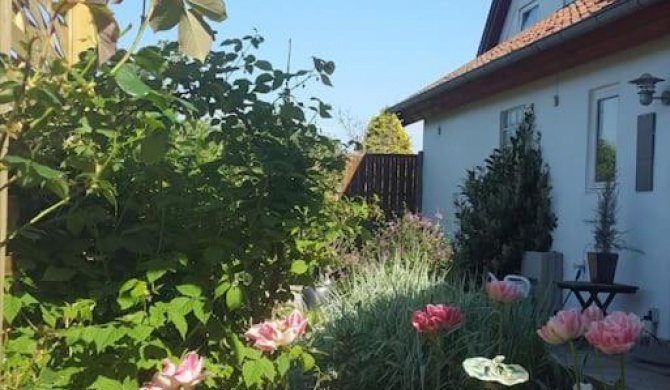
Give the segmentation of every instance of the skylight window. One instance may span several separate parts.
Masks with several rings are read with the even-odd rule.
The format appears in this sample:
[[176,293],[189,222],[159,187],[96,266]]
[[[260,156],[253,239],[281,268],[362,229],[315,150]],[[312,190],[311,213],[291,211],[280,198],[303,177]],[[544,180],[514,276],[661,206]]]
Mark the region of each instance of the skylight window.
[[528,28],[532,26],[538,22],[539,14],[539,4],[533,3],[521,9],[520,14],[520,31],[523,31]]

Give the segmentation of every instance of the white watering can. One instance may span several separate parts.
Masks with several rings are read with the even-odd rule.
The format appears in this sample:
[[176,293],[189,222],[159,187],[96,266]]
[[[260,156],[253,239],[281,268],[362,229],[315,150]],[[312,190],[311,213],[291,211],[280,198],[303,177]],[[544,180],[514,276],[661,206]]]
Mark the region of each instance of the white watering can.
[[[504,277],[503,281],[513,283],[517,285],[523,293],[525,299],[530,293],[531,287],[531,283],[528,278],[520,275],[511,274]],[[489,272],[487,276],[487,281],[498,281],[495,275]]]

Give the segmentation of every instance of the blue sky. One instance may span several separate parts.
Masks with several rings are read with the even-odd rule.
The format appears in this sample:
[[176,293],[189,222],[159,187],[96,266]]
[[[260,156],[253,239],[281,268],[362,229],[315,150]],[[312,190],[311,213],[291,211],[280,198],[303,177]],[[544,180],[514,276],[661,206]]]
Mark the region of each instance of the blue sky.
[[[420,1],[380,0],[283,0],[226,0],[229,20],[215,25],[218,40],[250,34],[255,29],[267,39],[256,56],[269,60],[276,66],[284,67],[287,61],[288,41],[292,40],[292,68],[309,67],[312,56],[334,61],[337,68],[333,78],[334,88],[311,85],[304,96],[317,96],[353,118],[365,123],[383,108],[400,101],[441,76],[468,61],[475,56],[490,3],[490,0],[424,0]],[[142,0],[127,0],[114,8],[122,27],[138,24]],[[346,138],[346,133],[335,119],[319,122],[325,132],[342,139]],[[408,128],[415,149],[421,150],[421,126],[414,125]],[[148,32],[143,43],[152,43],[160,39],[175,39],[175,32],[155,34]],[[130,36],[124,36],[121,44],[127,47]]]

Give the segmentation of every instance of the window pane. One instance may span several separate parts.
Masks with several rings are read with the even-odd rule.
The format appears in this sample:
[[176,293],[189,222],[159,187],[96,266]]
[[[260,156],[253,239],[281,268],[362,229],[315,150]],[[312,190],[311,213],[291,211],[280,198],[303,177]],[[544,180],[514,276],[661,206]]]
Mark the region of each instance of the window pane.
[[598,100],[597,111],[597,139],[596,162],[596,169],[595,176],[596,182],[603,182],[614,178],[616,166],[616,133],[618,125],[618,96],[614,96]]
[[531,26],[537,23],[538,19],[538,15],[539,9],[538,5],[535,5],[530,8],[526,10],[522,11],[521,22],[521,29],[522,31]]

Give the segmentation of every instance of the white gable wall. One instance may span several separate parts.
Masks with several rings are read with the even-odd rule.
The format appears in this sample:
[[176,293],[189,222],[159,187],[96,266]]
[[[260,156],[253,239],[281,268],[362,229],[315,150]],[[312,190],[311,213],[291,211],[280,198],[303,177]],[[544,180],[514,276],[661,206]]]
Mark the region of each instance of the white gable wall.
[[[453,200],[467,170],[481,164],[499,142],[500,112],[522,104],[534,104],[538,129],[542,134],[544,157],[550,167],[553,187],[553,205],[559,219],[554,235],[554,249],[565,254],[565,279],[574,279],[573,262],[582,261],[592,240],[590,228],[584,221],[591,217],[598,196],[587,184],[587,166],[590,90],[617,83],[619,87],[619,124],[617,136],[617,161],[620,178],[620,228],[627,231],[626,240],[629,245],[644,251],[643,255],[626,252],[621,253],[615,281],[641,286],[636,295],[618,295],[610,308],[634,311],[642,316],[652,306],[660,309],[660,337],[670,338],[670,106],[663,106],[658,100],[646,108],[639,104],[636,88],[627,82],[645,72],[670,80],[670,36],[635,49],[604,59],[462,108],[443,117],[426,120],[424,132],[424,213],[428,215],[440,211],[448,218],[447,229],[452,234],[455,228]],[[657,116],[654,167],[654,192],[635,192],[635,178],[637,115],[656,111]],[[658,90],[670,89],[670,82],[659,83]],[[554,106],[554,95],[559,97],[559,106]]]
[[544,19],[554,13],[559,9],[563,7],[568,2],[565,0],[512,0],[503,28],[499,42],[503,42],[520,32],[520,11],[532,4],[539,4],[539,10],[538,21]]

